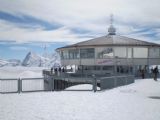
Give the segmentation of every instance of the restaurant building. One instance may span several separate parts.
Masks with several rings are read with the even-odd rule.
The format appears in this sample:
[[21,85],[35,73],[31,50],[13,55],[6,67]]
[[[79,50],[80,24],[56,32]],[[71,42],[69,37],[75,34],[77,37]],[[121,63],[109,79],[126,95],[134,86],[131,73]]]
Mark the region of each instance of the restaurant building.
[[135,74],[133,75],[138,76],[140,75],[140,71],[144,70],[146,74],[150,72],[150,66],[155,65],[160,65],[160,45],[155,43],[140,40],[123,36],[118,35],[117,36],[115,27],[111,23],[110,27],[108,29],[108,34],[104,36],[92,39],[74,44],[65,46],[57,49],[61,57],[61,65],[65,67],[68,66],[72,66],[74,65],[76,70],[74,71],[77,73],[83,73],[100,75],[111,76],[119,74]]

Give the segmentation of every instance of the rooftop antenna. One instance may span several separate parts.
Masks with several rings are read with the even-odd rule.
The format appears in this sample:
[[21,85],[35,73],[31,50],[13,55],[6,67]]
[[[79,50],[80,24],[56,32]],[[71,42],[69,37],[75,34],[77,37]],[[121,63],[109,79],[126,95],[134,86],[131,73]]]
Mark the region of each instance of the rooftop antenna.
[[113,25],[113,20],[114,22],[113,15],[112,13],[110,16],[110,27],[108,29],[109,35],[116,35],[116,30]]
[[110,25],[113,25],[113,14],[111,14],[110,17]]
[[45,60],[44,67],[46,67],[46,63],[47,53],[47,47],[45,42],[44,47],[44,54]]

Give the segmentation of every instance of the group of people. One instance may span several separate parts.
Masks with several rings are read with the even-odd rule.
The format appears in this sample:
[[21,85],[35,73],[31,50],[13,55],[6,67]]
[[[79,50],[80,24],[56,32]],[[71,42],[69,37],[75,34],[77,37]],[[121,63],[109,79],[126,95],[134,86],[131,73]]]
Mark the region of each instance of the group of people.
[[[51,67],[51,74],[54,73],[57,75],[60,75],[62,73],[69,72],[73,72],[73,68],[72,67],[69,69],[64,68],[66,67],[55,67],[57,68]],[[53,72],[53,70],[54,70],[54,71]]]
[[[60,67],[58,68],[54,68],[54,72],[55,74],[59,72],[65,72],[65,68],[63,66],[62,68]],[[51,73],[53,73],[53,67],[51,67]]]
[[[151,72],[152,76],[155,81],[157,81],[158,73],[159,73],[158,68],[158,66],[157,66],[153,68],[152,67]],[[141,69],[140,71],[142,79],[146,78],[145,77],[146,69]]]

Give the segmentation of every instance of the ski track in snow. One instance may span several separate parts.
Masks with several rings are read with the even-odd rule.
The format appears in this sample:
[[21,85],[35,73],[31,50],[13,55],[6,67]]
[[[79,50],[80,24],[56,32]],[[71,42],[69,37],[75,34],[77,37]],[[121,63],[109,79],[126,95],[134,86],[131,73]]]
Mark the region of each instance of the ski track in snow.
[[[0,120],[160,120],[160,99],[153,99],[149,97],[160,97],[160,78],[158,82],[156,82],[151,79],[146,79],[144,80],[136,80],[136,82],[130,85],[120,87],[108,90],[97,92],[96,93],[89,91],[73,91],[51,92],[41,92],[33,93],[11,94],[0,94]],[[32,72],[29,70],[31,72],[24,72],[23,74]],[[82,86],[77,86],[80,87]]]

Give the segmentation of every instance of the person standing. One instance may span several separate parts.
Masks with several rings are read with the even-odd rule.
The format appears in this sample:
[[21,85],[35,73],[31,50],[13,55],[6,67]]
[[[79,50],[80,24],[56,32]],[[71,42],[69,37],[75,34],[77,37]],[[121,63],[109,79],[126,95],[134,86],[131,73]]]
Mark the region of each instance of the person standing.
[[53,74],[53,67],[51,67],[51,74]]
[[145,77],[145,70],[143,69],[142,68],[141,73],[142,79],[146,78]]
[[154,80],[157,81],[157,76],[159,72],[158,70],[158,66],[156,66],[153,70]]
[[56,68],[54,68],[54,71],[55,75],[58,75],[58,69]]

